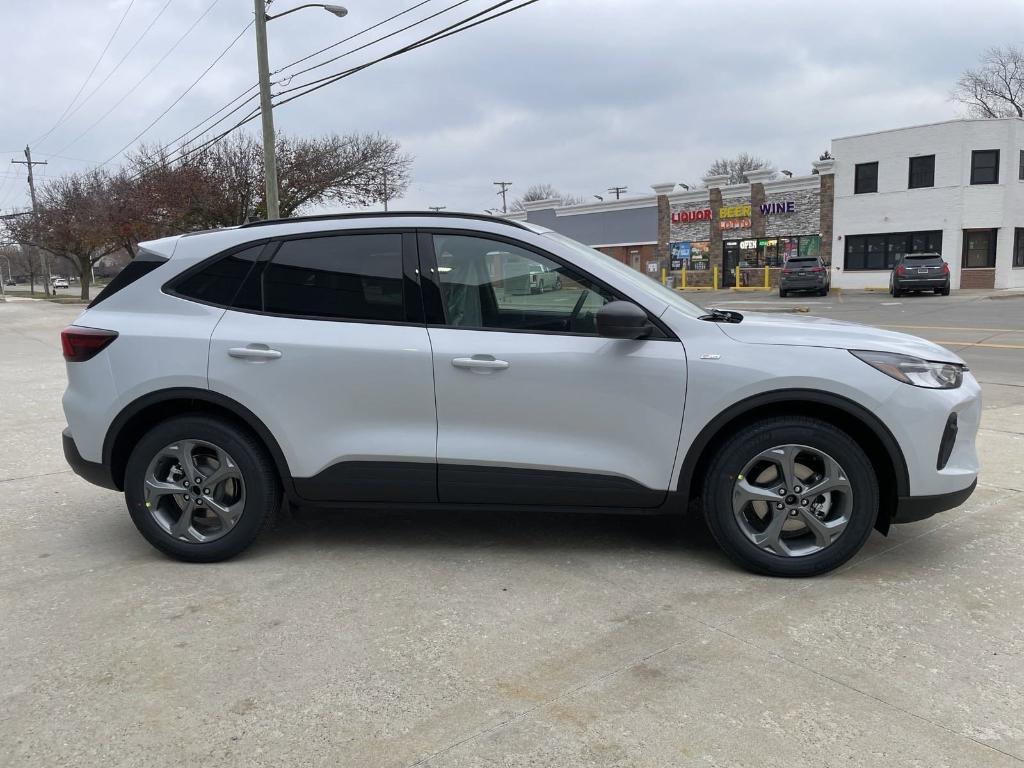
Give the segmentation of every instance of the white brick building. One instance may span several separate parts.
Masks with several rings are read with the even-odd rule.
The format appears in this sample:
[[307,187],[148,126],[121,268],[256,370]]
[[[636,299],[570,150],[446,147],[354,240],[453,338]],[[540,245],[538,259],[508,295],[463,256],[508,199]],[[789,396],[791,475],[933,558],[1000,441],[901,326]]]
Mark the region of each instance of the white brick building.
[[893,257],[900,252],[939,250],[950,266],[952,287],[1024,287],[1024,120],[1017,118],[977,120],[958,120],[833,139],[831,152],[835,159],[834,221],[832,250],[833,286],[852,288],[887,286]]

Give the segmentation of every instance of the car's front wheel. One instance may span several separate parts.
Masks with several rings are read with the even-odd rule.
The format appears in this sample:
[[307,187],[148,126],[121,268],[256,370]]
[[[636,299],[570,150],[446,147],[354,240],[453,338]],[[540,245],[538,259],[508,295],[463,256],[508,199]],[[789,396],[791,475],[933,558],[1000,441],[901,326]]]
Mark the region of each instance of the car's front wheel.
[[195,562],[213,562],[230,558],[247,548],[270,523],[281,504],[281,489],[274,467],[264,448],[252,434],[228,422],[202,415],[175,418],[159,423],[138,442],[129,459],[125,474],[125,495],[130,514],[137,528],[154,547],[178,559]]
[[825,573],[845,563],[863,546],[875,524],[879,503],[878,484],[872,465],[862,449],[850,436],[827,422],[811,418],[793,416],[764,419],[742,428],[720,447],[710,465],[703,496],[704,513],[713,536],[726,553],[741,566],[758,573],[781,576],[810,576]]

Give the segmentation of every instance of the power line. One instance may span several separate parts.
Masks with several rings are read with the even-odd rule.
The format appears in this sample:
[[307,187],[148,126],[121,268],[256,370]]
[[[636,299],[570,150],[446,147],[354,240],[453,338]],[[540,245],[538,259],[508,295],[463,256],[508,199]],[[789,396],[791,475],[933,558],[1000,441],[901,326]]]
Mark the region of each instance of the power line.
[[[330,82],[315,81],[316,85],[274,104],[275,108],[354,74],[382,61],[390,59],[444,39],[538,2],[538,0],[526,0],[518,5],[469,24],[467,22],[506,4],[513,0],[504,0],[495,5],[423,38],[363,64],[354,67],[321,80]],[[245,117],[224,131],[194,147],[177,149],[178,156],[165,159],[169,163],[178,162],[204,149],[220,140],[238,128],[256,118],[260,111],[257,107]],[[161,163],[157,162],[139,170],[129,178],[136,179]],[[303,86],[290,90],[297,90]]]
[[502,181],[497,181],[492,183],[500,188],[496,194],[502,197],[502,207],[503,213],[507,213],[507,191],[512,186],[512,182]]
[[62,121],[83,91],[95,72],[121,27],[130,10],[134,4],[135,0],[131,0],[128,5],[89,72],[76,93],[54,124],[45,134],[31,142],[31,144],[37,144],[49,136]]
[[162,112],[139,133],[120,149],[100,164],[100,168],[106,165],[131,146],[174,108],[211,70],[230,50],[249,29],[254,22],[250,20],[234,39],[230,42],[188,87]]
[[105,85],[146,36],[170,5],[172,0],[167,0],[158,12],[142,32],[109,72],[104,77],[89,93],[67,116],[60,124],[65,124]]
[[86,135],[118,107],[146,80],[191,33],[219,2],[219,0],[214,0],[182,35],[175,42],[151,68],[112,106],[100,117],[74,139],[59,150],[58,154],[62,153]]
[[619,200],[622,194],[626,193],[629,189],[625,186],[616,186],[608,188],[608,194],[614,194],[617,200]]

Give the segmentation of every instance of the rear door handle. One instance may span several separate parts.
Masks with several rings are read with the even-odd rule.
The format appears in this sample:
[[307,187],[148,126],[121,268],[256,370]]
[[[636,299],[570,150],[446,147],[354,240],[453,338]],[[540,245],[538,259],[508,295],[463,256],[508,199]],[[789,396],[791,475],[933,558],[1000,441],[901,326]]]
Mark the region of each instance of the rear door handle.
[[227,349],[230,357],[241,359],[264,360],[280,359],[282,355],[280,351],[273,349],[261,344],[254,344],[244,347],[235,347]]
[[467,369],[481,373],[487,373],[495,371],[508,369],[510,365],[507,361],[495,359],[492,355],[476,355],[472,357],[461,357],[452,359],[452,365],[457,368]]

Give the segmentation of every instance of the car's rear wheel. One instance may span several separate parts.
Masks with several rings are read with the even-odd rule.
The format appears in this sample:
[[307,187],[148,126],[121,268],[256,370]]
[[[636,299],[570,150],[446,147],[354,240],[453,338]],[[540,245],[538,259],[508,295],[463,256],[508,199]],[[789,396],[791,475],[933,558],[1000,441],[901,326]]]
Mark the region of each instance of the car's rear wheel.
[[780,288],[779,290],[779,294],[780,298],[785,298],[788,294],[789,293],[785,290]]
[[130,514],[137,528],[154,547],[178,559],[195,562],[212,562],[230,558],[247,548],[269,524],[280,506],[281,489],[274,467],[263,446],[248,432],[219,419],[196,415],[171,419],[158,424],[138,442],[129,459],[125,475],[125,495]]
[[848,434],[819,419],[792,416],[766,419],[743,427],[720,447],[710,465],[703,496],[704,513],[715,540],[734,561],[753,572],[781,576],[810,576],[825,573],[847,562],[863,545],[872,531],[878,511],[878,484],[872,465],[862,449]]

